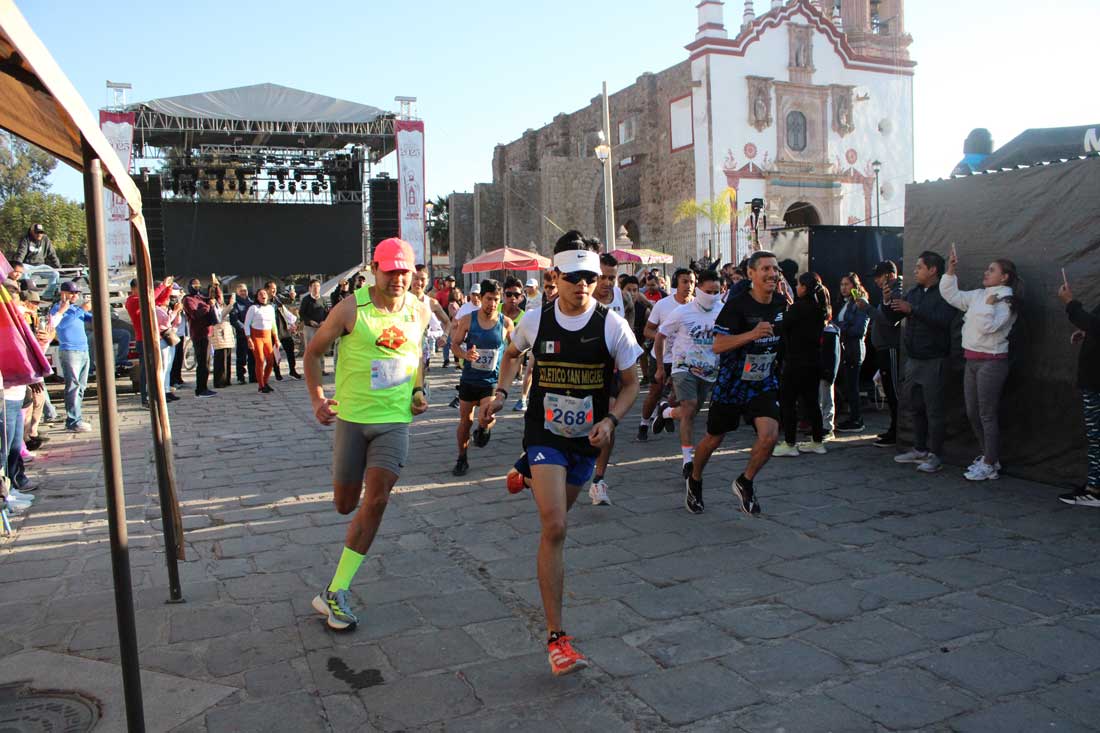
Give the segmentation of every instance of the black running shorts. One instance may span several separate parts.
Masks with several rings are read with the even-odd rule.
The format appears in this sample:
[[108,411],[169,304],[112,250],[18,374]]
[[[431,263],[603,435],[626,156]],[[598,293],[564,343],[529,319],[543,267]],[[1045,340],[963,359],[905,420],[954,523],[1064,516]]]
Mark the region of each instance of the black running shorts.
[[711,403],[707,421],[707,433],[711,435],[721,435],[736,430],[742,420],[747,424],[751,425],[756,418],[768,418],[779,421],[780,411],[777,392],[771,391],[762,393],[753,398],[746,404],[719,404]]

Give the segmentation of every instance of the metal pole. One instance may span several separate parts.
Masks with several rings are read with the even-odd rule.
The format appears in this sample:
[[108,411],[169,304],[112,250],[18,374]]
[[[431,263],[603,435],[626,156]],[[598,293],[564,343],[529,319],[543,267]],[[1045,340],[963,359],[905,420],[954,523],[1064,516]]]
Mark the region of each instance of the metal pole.
[[155,376],[161,374],[159,335],[155,325],[151,264],[148,251],[134,231],[130,236],[138,283],[143,351],[142,356],[150,405],[151,422],[165,552],[169,584],[169,603],[184,602],[178,568],[178,560],[183,557],[182,534],[182,523],[179,513],[174,477],[174,461],[171,439],[171,430],[164,391],[153,386],[160,383]]
[[606,80],[602,85],[603,119],[603,127],[605,143],[608,147],[608,156],[604,164],[605,225],[605,251],[609,252],[614,249],[615,234],[614,217],[614,203],[612,165],[613,157],[611,153],[612,149],[609,108],[609,101]]
[[876,227],[881,227],[880,214],[881,216],[880,198],[879,171],[875,170],[876,205]]
[[97,397],[99,405],[100,436],[103,460],[117,620],[128,730],[132,733],[144,733],[145,727],[131,577],[116,402],[114,370],[109,367],[113,362],[107,265],[103,246],[105,239],[104,193],[101,162],[85,140],[83,147],[85,206],[88,240],[89,272],[93,306],[96,358],[101,367],[97,376]]

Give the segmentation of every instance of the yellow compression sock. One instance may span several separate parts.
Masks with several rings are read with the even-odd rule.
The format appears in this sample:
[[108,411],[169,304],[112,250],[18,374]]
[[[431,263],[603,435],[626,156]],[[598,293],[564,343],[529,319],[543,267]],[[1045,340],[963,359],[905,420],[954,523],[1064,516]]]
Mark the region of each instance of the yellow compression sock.
[[332,592],[349,589],[350,584],[361,565],[365,556],[354,551],[347,547],[344,547],[335,573],[331,582],[328,587],[328,591]]

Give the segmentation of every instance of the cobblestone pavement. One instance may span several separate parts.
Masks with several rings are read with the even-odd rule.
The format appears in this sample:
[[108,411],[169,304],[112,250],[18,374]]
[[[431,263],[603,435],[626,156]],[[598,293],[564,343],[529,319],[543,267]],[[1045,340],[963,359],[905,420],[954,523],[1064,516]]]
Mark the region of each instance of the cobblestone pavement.
[[[363,624],[354,634],[333,635],[309,606],[311,598],[332,575],[347,520],[332,509],[330,488],[331,435],[312,420],[303,382],[283,381],[267,397],[237,385],[203,401],[187,393],[171,407],[188,558],[181,568],[187,604],[164,605],[167,595],[148,422],[133,396],[122,396],[121,421],[141,661],[145,669],[237,690],[175,731],[600,731],[684,729],[693,731],[1096,730],[1100,714],[1100,513],[1059,505],[1055,488],[1012,479],[969,485],[954,467],[929,477],[895,464],[865,436],[831,443],[829,455],[774,459],[757,482],[764,514],[754,519],[737,512],[728,485],[745,461],[749,432],[733,434],[706,473],[707,513],[694,517],[683,510],[678,443],[670,434],[643,444],[632,441],[636,418],[624,420],[609,480],[614,506],[595,508],[582,501],[569,515],[565,624],[595,666],[582,674],[556,680],[549,673],[534,569],[539,524],[529,492],[507,495],[502,477],[519,450],[520,415],[506,411],[487,449],[470,448],[471,473],[453,479],[455,416],[447,406],[456,372],[432,370],[433,409],[415,423],[409,463],[388,509],[379,538],[353,585]],[[35,465],[40,499],[0,547],[0,657],[28,648],[118,662],[97,433],[70,437],[55,430],[44,459]]]

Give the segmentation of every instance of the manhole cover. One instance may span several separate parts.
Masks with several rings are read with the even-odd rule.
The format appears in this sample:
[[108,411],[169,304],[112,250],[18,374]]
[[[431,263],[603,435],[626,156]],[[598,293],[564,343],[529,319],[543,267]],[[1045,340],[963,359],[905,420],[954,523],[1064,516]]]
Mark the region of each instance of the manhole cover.
[[0,686],[0,733],[85,733],[92,730],[100,719],[99,704],[93,699],[77,692],[50,690],[36,690],[24,684]]

